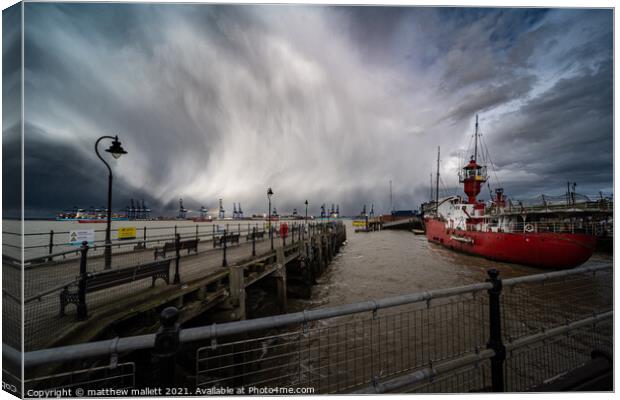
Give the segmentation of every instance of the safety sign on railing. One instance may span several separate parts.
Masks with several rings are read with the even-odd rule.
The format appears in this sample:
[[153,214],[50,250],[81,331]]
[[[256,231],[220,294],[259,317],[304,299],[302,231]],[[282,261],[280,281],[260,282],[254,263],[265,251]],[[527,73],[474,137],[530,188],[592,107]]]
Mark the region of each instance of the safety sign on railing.
[[69,233],[69,242],[71,245],[80,246],[85,240],[89,244],[93,243],[95,239],[95,231],[91,229],[92,230],[71,230]]
[[118,240],[128,240],[135,239],[136,237],[136,227],[121,227],[119,228],[118,229]]

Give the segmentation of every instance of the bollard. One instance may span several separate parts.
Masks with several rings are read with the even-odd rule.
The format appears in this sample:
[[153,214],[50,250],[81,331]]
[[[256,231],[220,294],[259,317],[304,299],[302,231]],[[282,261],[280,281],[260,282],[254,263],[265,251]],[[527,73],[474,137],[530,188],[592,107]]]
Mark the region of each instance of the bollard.
[[87,255],[89,247],[87,241],[83,241],[80,251],[81,251],[80,264],[80,281],[78,285],[78,294],[77,317],[78,320],[84,320],[88,318],[88,315],[86,303],[86,290],[87,268]]
[[487,291],[489,295],[489,321],[490,325],[489,336],[489,340],[486,348],[494,350],[495,354],[491,359],[491,370],[492,392],[504,392],[504,363],[506,356],[506,352],[505,347],[502,341],[501,330],[500,296],[502,291],[502,282],[499,278],[499,272],[495,269],[491,269],[487,271],[490,278],[486,281],[492,283],[493,287]]
[[256,247],[255,249],[256,241],[256,227],[253,227],[252,232],[252,256],[256,256]]
[[227,251],[227,230],[224,230],[223,236],[221,240],[223,240],[222,249],[223,247],[223,257],[222,266],[225,267],[227,266],[227,259],[226,255]]
[[173,282],[175,284],[179,284],[180,282],[179,266],[180,262],[180,234],[176,234],[175,241],[175,274]]
[[180,325],[177,321],[179,316],[178,310],[174,307],[167,307],[160,313],[160,327],[156,335],[154,346],[152,353],[154,364],[154,377],[153,382],[157,382],[161,388],[171,388],[175,387],[176,359],[176,355],[180,345],[179,337]]
[[[53,239],[54,235],[54,231],[52,230],[50,230],[49,247],[49,253],[47,254],[52,254],[53,250],[54,243]],[[48,260],[49,261],[51,262],[53,259],[53,257],[49,257]]]

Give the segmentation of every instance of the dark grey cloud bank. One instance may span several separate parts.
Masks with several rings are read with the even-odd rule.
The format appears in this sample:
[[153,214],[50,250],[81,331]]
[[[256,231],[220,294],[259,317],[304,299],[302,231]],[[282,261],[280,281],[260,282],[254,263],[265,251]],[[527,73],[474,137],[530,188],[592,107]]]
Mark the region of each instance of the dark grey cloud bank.
[[393,181],[396,208],[414,208],[428,197],[429,174],[434,168],[436,147],[441,144],[443,185],[452,187],[472,133],[474,114],[480,112],[484,138],[493,156],[498,177],[508,194],[517,197],[561,193],[567,180],[577,181],[579,190],[591,193],[612,188],[612,15],[611,10],[407,8],[358,7],[83,4],[26,4],[26,126],[26,203],[30,217],[73,206],[100,206],[105,200],[105,171],[92,149],[97,136],[118,133],[130,154],[113,163],[116,174],[115,208],[123,207],[130,197],[146,198],[156,210],[173,210],[180,195],[190,208],[213,207],[221,196],[229,209],[232,202],[241,202],[247,212],[264,212],[266,187],[274,187],[274,202],[281,212],[301,207],[306,197],[315,213],[321,203],[339,203],[346,214],[358,213],[363,203],[374,203],[379,212],[389,208],[388,181]]

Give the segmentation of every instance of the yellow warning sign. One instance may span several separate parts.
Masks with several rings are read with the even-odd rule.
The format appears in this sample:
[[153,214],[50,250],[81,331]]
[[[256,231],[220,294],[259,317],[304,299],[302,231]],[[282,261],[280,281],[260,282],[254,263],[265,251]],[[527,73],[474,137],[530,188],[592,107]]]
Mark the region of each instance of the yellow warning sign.
[[366,221],[364,220],[354,220],[352,223],[353,227],[365,227],[366,225]]
[[134,227],[121,227],[123,228],[118,228],[118,239],[121,240],[126,240],[135,239],[136,237],[136,228]]

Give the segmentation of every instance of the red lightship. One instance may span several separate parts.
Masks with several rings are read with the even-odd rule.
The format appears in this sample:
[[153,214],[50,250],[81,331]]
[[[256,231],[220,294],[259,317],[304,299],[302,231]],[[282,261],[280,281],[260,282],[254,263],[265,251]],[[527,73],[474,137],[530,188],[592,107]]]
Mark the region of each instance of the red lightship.
[[477,163],[478,147],[478,119],[476,116],[475,144],[474,155],[466,166],[459,173],[459,180],[463,185],[467,199],[466,203],[458,196],[452,196],[436,200],[430,213],[424,217],[427,240],[454,250],[503,262],[522,264],[540,268],[555,269],[571,268],[580,265],[589,259],[594,252],[596,241],[592,227],[593,222],[587,218],[575,217],[575,206],[568,201],[565,207],[556,207],[549,211],[549,206],[529,209],[508,205],[502,188],[495,189],[495,194],[489,205],[477,199],[482,184],[487,181],[487,168]]

